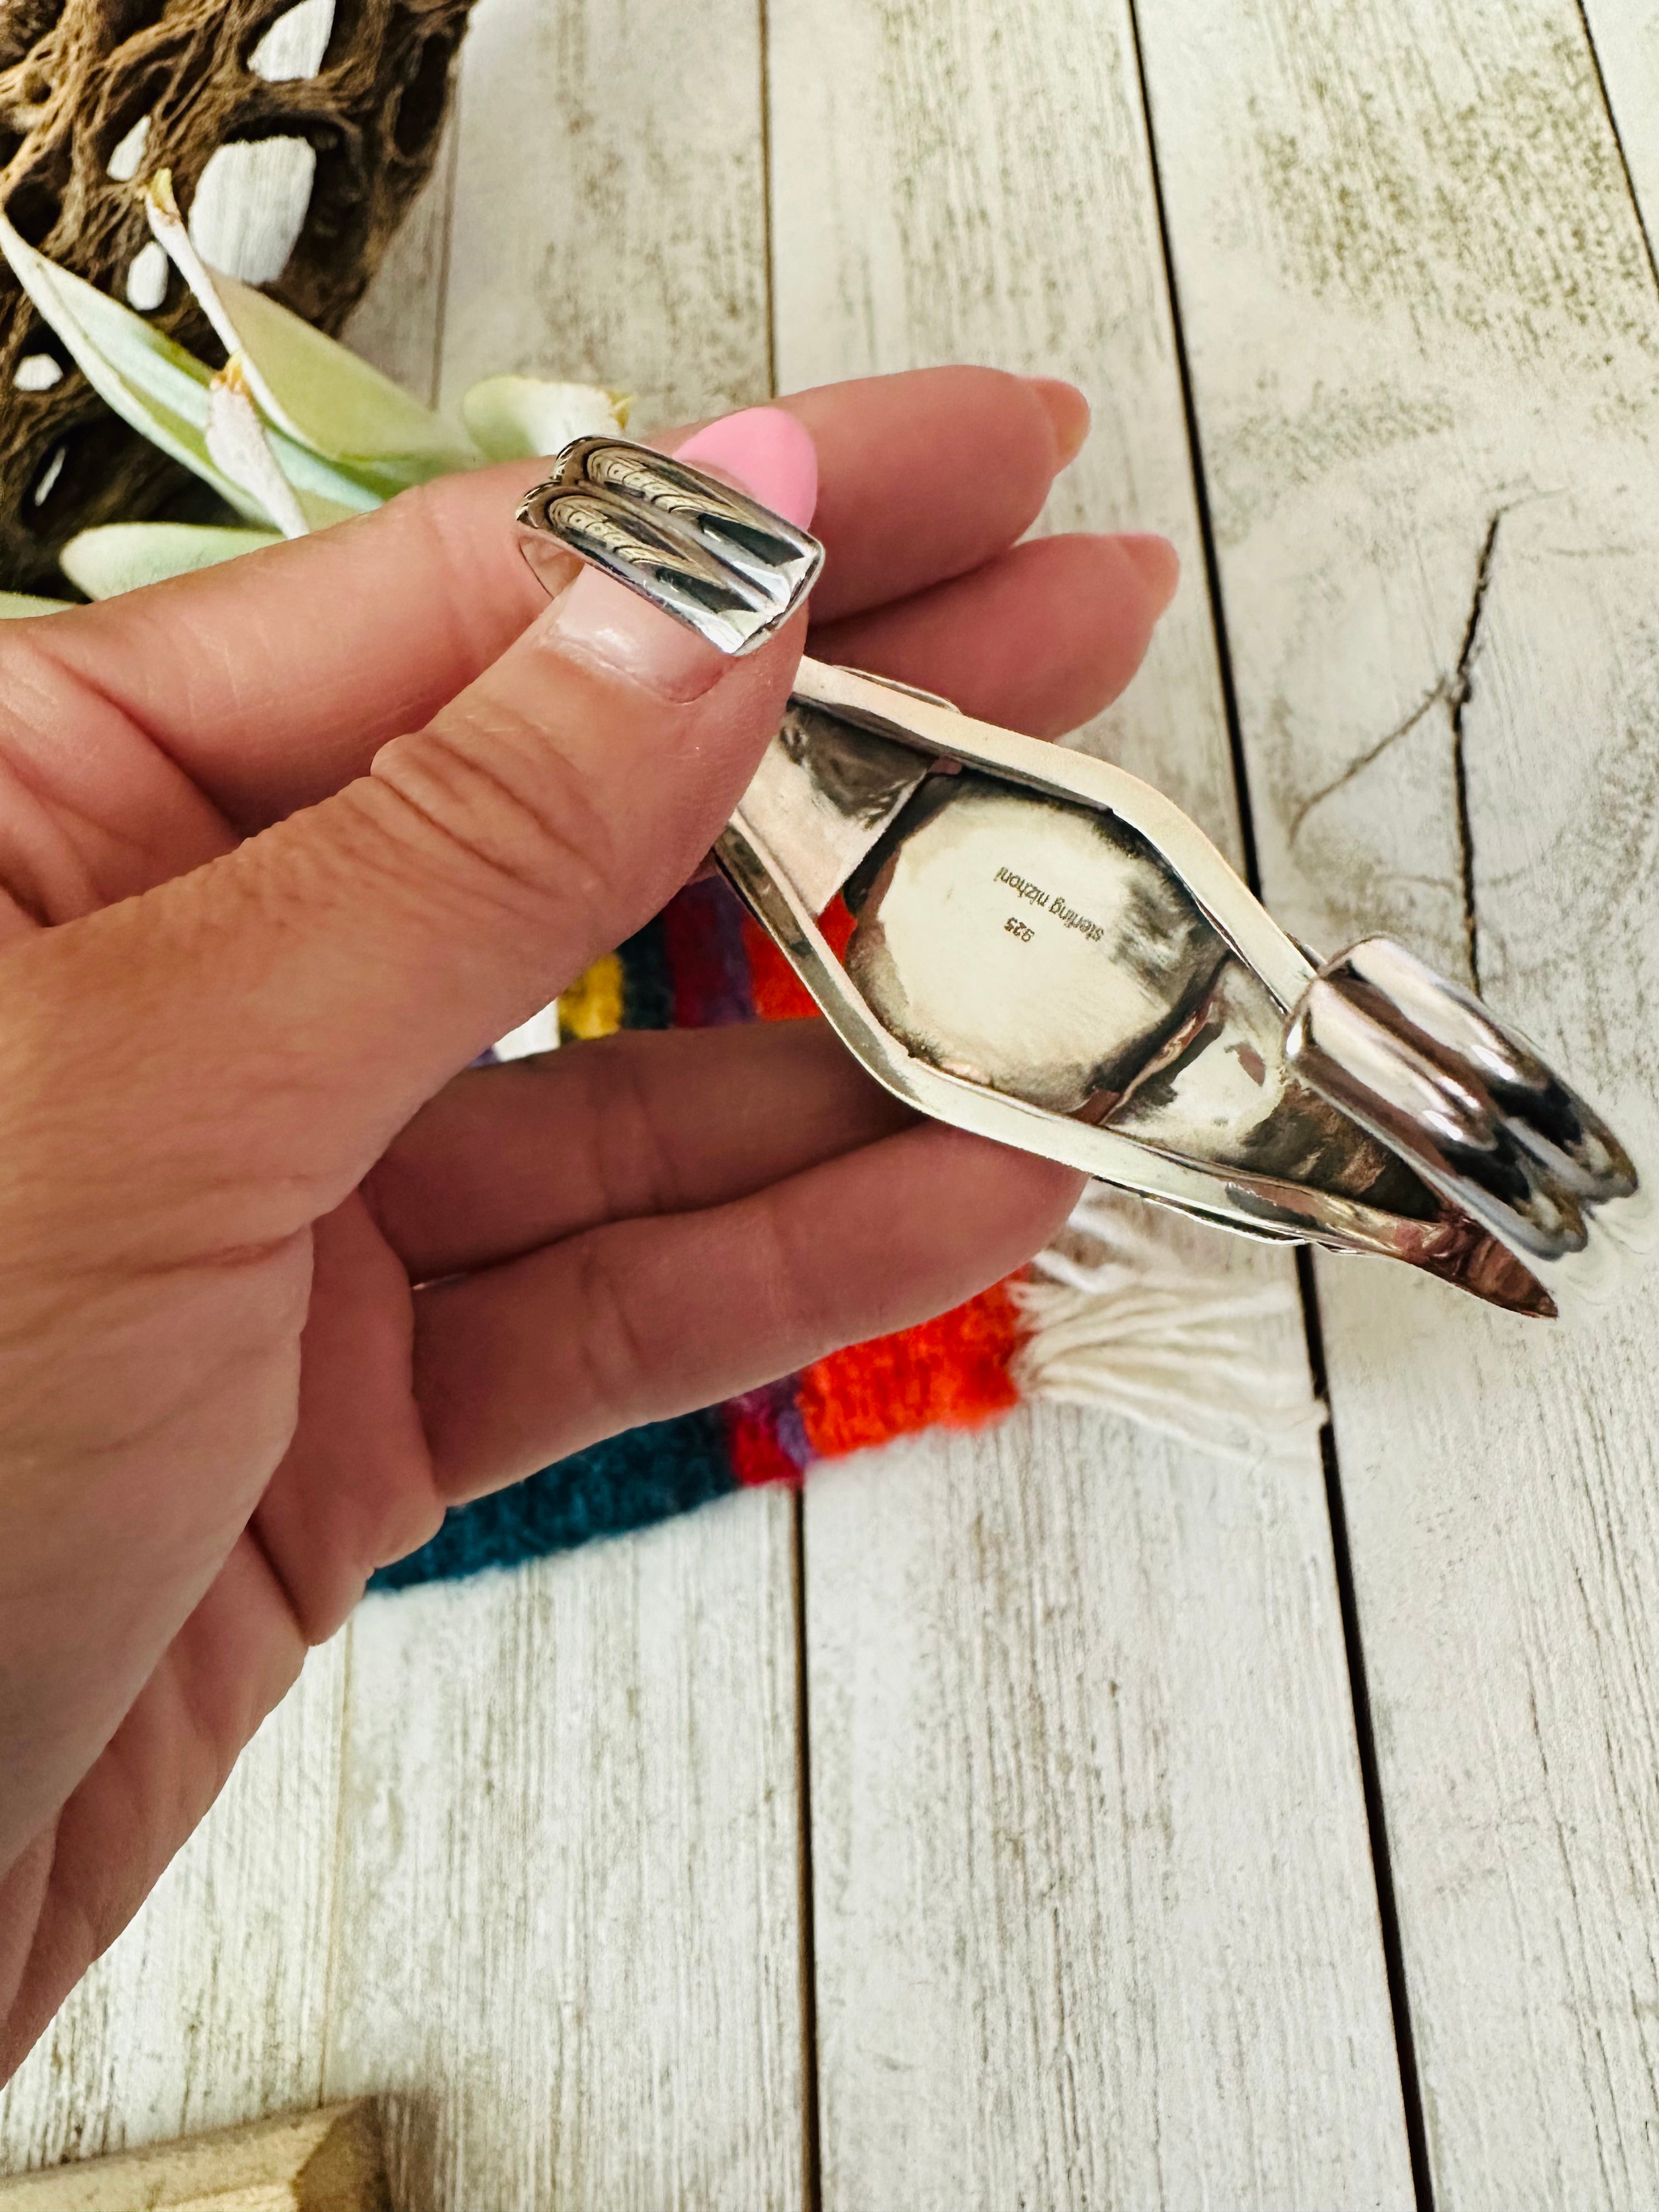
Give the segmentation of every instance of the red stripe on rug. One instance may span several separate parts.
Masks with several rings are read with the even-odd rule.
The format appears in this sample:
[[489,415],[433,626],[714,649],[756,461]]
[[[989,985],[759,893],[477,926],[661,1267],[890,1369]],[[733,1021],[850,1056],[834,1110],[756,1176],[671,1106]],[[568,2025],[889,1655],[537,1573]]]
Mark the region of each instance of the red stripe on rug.
[[[744,944],[748,953],[753,1003],[757,1016],[769,1021],[816,1017],[818,1010],[813,999],[766,931],[747,914],[744,924]],[[819,926],[838,958],[843,957],[854,927],[854,917],[839,895],[819,919]]]

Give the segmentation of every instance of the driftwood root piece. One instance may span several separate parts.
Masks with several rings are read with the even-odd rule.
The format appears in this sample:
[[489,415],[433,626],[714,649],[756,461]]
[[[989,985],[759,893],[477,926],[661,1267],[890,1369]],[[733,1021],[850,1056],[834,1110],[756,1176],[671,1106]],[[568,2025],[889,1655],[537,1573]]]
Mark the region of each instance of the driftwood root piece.
[[7,2180],[0,2179],[0,2212],[389,2212],[391,2200],[384,2167],[380,2121],[372,2099],[362,2099],[304,2113],[294,2114]]
[[[249,67],[249,56],[293,0],[0,0],[0,204],[29,241],[118,299],[149,234],[136,185],[165,166],[187,214],[202,173],[221,144],[279,137],[307,140],[317,156],[309,206],[297,241],[270,293],[325,331],[336,331],[364,289],[407,206],[433,167],[448,100],[453,61],[472,0],[338,0],[320,70],[314,76],[270,82]],[[204,512],[204,491],[109,413],[0,264],[0,586],[26,590],[58,585],[57,551],[75,531],[103,521]],[[175,274],[154,323],[209,361],[221,358],[198,310]],[[145,118],[149,118],[135,177],[111,177],[110,158]],[[49,389],[29,389],[42,374],[37,364],[17,383],[19,363],[44,355],[65,372]]]

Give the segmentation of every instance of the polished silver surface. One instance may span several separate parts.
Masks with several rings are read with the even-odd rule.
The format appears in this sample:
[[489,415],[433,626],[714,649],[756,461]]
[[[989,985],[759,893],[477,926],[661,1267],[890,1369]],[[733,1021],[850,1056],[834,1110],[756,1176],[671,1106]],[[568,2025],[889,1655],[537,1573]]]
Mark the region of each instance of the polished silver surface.
[[[1287,1025],[1307,1003],[1326,1011],[1329,982],[1275,926],[1213,847],[1166,799],[1109,764],[1024,739],[860,675],[803,661],[787,725],[734,816],[717,856],[845,1040],[878,1079],[925,1112],[1072,1164],[1111,1182],[1243,1232],[1400,1258],[1508,1310],[1542,1316],[1559,1311],[1569,1274],[1575,1292],[1610,1281],[1620,1252],[1638,1246],[1642,1200],[1599,1186],[1579,1257],[1524,1244],[1452,1160],[1411,1142],[1383,1111],[1362,1113],[1323,1061],[1287,1049]],[[831,951],[817,918],[840,891],[855,916],[844,960]],[[1589,1118],[1585,1170],[1607,1133]],[[1435,1000],[1443,1052],[1452,1017]],[[868,771],[861,779],[846,763],[864,750]]]
[[[1395,1257],[1510,1310],[1542,1316],[1607,1294],[1622,1255],[1646,1248],[1647,1205],[1628,1156],[1598,1117],[1482,1005],[1386,940],[1371,939],[1320,970],[1274,923],[1206,837],[1163,795],[1111,764],[974,720],[932,695],[803,658],[787,716],[716,848],[716,858],[848,1046],[878,1079],[920,1110],[1250,1236]],[[520,513],[532,545],[575,550],[736,652],[775,629],[817,574],[815,542],[696,471],[616,441],[582,440]],[[844,958],[833,951],[821,920],[839,896],[854,917]]]
[[1600,1116],[1549,1067],[1534,1048],[1467,991],[1440,976],[1399,945],[1381,937],[1358,944],[1321,970],[1293,1014],[1286,1033],[1286,1058],[1302,1079],[1412,1164],[1427,1184],[1486,1228],[1540,1285],[1556,1310],[1604,1302],[1620,1280],[1623,1255],[1646,1250],[1652,1238],[1650,1208],[1629,1154]]
[[550,477],[526,496],[518,511],[521,548],[537,571],[573,552],[659,605],[729,655],[748,653],[763,643],[804,600],[822,565],[823,550],[815,538],[754,500],[690,465],[619,437],[589,436],[574,441],[557,455]]
[[846,724],[802,699],[794,698],[743,798],[744,815],[772,851],[785,855],[791,878],[815,913],[822,911],[879,840],[928,774],[929,762],[914,750]]

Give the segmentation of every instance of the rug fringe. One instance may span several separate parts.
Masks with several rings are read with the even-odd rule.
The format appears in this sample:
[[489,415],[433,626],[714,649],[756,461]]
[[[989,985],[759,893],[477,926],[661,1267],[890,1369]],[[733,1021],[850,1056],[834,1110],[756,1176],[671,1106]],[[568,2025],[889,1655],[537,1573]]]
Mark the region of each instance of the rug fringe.
[[1033,1279],[1011,1286],[1030,1330],[1013,1362],[1013,1377],[1025,1397],[1108,1408],[1171,1437],[1229,1458],[1253,1461],[1316,1433],[1325,1411],[1310,1390],[1301,1333],[1299,1300],[1286,1267],[1266,1282],[1260,1249],[1092,1185],[1055,1243],[1036,1258]]

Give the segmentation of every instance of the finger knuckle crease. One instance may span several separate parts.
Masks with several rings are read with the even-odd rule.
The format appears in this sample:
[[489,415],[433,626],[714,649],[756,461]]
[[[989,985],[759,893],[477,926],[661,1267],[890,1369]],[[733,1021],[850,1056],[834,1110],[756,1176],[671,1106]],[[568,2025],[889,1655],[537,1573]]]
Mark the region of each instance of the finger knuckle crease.
[[779,1341],[787,1343],[792,1364],[819,1356],[833,1334],[822,1302],[811,1289],[815,1275],[809,1259],[797,1250],[778,1202],[769,1197],[759,1207],[748,1257],[758,1291],[775,1322]]
[[608,1427],[652,1417],[653,1382],[660,1364],[660,1348],[647,1342],[610,1241],[600,1232],[580,1239],[576,1256],[575,1308],[577,1334],[590,1399]]
[[[376,766],[376,780],[414,823],[422,840],[452,853],[460,863],[460,884],[469,900],[477,896],[481,878],[515,909],[543,910],[551,898],[601,904],[610,897],[617,871],[615,842],[610,824],[578,770],[538,731],[536,766],[513,774],[440,729],[430,729],[401,754],[395,747]],[[511,731],[485,732],[487,738],[525,736],[525,725],[516,721]],[[505,743],[499,749],[504,760],[515,750]]]
[[611,1054],[603,1109],[593,1116],[596,1151],[596,1178],[610,1212],[658,1212],[677,1211],[682,1202],[681,1183],[651,1101],[651,1092],[638,1051],[623,1050]]

